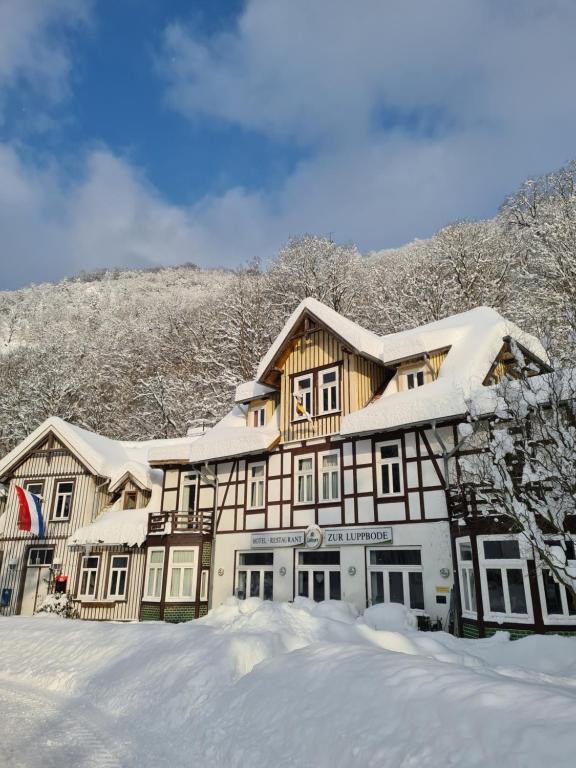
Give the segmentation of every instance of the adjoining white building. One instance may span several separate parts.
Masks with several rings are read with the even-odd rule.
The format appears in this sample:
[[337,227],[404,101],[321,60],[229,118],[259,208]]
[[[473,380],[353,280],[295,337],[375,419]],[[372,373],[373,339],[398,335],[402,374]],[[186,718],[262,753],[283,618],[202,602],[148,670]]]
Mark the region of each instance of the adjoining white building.
[[[454,574],[447,501],[448,469],[460,441],[458,425],[465,418],[473,392],[476,403],[511,363],[506,349],[511,336],[542,371],[546,366],[546,354],[539,342],[485,307],[405,332],[379,337],[310,298],[299,305],[261,362],[254,381],[239,385],[231,414],[194,442],[174,484],[180,489],[184,477],[197,485],[194,495],[196,511],[215,515],[215,550],[212,570],[211,604],[218,605],[230,595],[289,601],[300,595],[316,600],[344,599],[361,608],[382,601],[401,602],[422,616],[422,623],[447,620]],[[178,510],[177,492],[169,503]],[[165,453],[156,463],[166,465]]]

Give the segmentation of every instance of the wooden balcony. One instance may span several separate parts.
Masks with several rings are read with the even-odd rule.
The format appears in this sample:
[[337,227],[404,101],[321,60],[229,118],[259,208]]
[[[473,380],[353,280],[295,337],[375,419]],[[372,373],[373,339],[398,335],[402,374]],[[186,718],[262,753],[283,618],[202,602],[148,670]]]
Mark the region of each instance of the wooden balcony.
[[193,513],[178,511],[166,512],[150,513],[148,520],[148,535],[163,535],[175,533],[185,533],[208,534],[212,533],[212,524],[213,516],[212,512],[203,512]]

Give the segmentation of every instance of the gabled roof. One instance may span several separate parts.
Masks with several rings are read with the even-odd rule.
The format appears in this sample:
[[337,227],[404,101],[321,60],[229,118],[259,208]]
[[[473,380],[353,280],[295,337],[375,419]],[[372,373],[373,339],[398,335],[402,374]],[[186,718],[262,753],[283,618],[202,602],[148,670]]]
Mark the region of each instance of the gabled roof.
[[467,413],[471,399],[483,413],[488,411],[493,400],[483,382],[492,364],[497,357],[506,338],[511,337],[546,367],[548,363],[548,356],[541,343],[534,337],[524,332],[493,309],[485,306],[410,330],[382,337],[382,361],[387,364],[419,356],[434,349],[450,347],[436,380],[419,388],[384,396],[363,408],[344,417],[340,429],[342,436],[388,430],[431,421],[458,417]]
[[[112,486],[117,487],[125,477],[131,476],[142,489],[150,490],[162,480],[162,472],[149,466],[148,459],[148,452],[157,446],[169,447],[180,440],[118,441],[81,428],[57,417],[50,417],[39,426],[0,461],[0,478],[5,477],[11,469],[25,459],[28,453],[51,434],[86,466],[88,470],[96,476],[109,479]],[[185,438],[188,447],[194,438]]]
[[255,380],[239,384],[236,389],[235,396],[235,403],[246,403],[266,396],[276,391],[273,387],[262,384]]
[[309,316],[328,328],[336,336],[354,351],[369,358],[380,360],[381,341],[379,336],[365,329],[313,298],[306,298],[296,308],[258,366],[256,380],[261,382],[289,339],[294,330],[305,316]]
[[[448,350],[437,380],[413,390],[384,394],[365,407],[344,417],[341,422],[340,431],[341,436],[391,430],[406,426],[460,417],[466,414],[472,398],[482,413],[488,413],[494,405],[494,398],[483,382],[506,340],[511,337],[545,367],[548,363],[547,353],[538,339],[526,333],[491,308],[481,307],[412,329],[382,336],[370,332],[314,299],[309,298],[303,301],[293,313],[259,365],[256,380],[239,386],[236,400],[265,390],[262,380],[305,315],[314,318],[356,352],[391,368],[404,361],[422,357],[435,350]],[[279,435],[276,427],[267,436],[262,429],[247,427],[241,408],[230,413],[237,418],[233,429],[224,429],[224,421],[212,429],[190,451],[190,461],[205,461],[229,456],[268,450],[265,446],[267,439],[272,446]]]

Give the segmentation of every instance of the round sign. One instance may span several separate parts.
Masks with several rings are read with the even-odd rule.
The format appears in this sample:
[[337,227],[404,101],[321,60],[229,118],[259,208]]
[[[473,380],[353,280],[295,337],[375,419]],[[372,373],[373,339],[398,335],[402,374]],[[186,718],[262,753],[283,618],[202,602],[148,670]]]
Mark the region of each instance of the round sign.
[[316,525],[312,525],[307,528],[305,535],[305,544],[306,548],[311,549],[318,549],[321,545],[323,541],[323,533],[321,529]]

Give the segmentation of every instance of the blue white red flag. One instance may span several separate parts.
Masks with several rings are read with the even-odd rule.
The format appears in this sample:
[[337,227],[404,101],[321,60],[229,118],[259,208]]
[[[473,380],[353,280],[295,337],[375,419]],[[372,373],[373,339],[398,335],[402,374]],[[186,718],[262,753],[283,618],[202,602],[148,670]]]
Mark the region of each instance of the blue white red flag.
[[45,532],[44,522],[41,509],[41,499],[37,496],[33,494],[21,487],[15,486],[19,501],[19,530],[28,531],[43,539]]

